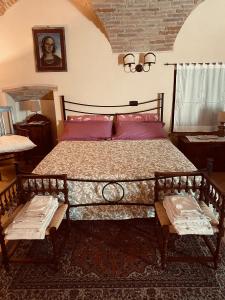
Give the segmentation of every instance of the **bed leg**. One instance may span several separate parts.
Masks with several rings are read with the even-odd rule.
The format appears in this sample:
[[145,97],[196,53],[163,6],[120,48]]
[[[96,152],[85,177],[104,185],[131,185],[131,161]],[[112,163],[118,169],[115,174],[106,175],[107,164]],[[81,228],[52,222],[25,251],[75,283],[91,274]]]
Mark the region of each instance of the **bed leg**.
[[3,234],[1,232],[0,234],[0,242],[1,246],[2,258],[2,262],[7,273],[8,271],[9,273],[9,262],[6,246],[5,242],[5,238]]
[[56,242],[56,228],[51,228],[50,231],[50,237],[52,244],[53,256],[53,260],[54,268],[57,273],[58,269],[58,254]]

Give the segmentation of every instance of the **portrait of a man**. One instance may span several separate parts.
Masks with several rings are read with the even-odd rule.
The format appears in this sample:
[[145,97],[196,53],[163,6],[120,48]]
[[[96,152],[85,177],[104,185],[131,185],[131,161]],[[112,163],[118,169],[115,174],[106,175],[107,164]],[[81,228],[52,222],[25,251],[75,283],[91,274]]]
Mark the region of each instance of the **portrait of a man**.
[[47,71],[49,72],[54,71],[67,71],[66,60],[65,45],[64,28],[45,28],[47,29],[39,28],[33,28],[33,33],[35,53],[36,65],[36,71]]

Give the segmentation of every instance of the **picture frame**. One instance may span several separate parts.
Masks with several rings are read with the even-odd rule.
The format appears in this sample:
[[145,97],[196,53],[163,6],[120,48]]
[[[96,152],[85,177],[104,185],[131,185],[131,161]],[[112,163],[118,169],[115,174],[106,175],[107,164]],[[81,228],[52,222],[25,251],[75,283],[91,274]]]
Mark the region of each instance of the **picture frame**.
[[67,71],[66,49],[65,42],[65,32],[63,27],[33,27],[32,29],[34,45],[34,50],[36,69],[37,72],[63,72]]

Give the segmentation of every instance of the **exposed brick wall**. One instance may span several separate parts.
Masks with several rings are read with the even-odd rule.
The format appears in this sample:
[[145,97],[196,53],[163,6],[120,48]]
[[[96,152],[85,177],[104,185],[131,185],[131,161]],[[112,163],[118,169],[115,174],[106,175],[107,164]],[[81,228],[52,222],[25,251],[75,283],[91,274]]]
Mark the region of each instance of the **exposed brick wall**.
[[123,52],[134,51],[139,52],[152,51],[171,50],[173,46],[176,37],[181,27],[188,16],[195,7],[204,0],[106,0],[91,0],[97,15],[105,26],[113,52]]
[[[205,0],[83,0],[85,1],[72,0],[78,9],[82,11],[89,19],[92,19],[93,23],[108,37],[113,52],[117,53],[130,52],[130,51],[139,52],[156,51],[171,50],[177,35],[184,22],[194,8]],[[0,0],[0,16],[12,5],[19,0]],[[101,22],[101,26],[96,18],[96,15]],[[93,9],[93,14],[89,13]]]

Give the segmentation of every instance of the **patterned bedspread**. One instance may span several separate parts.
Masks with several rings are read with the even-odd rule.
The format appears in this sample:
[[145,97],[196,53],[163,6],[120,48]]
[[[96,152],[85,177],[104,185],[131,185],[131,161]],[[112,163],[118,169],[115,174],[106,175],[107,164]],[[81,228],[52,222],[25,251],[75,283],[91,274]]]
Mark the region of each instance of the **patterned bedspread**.
[[[154,184],[154,180],[152,180],[155,171],[192,171],[196,169],[190,161],[167,139],[158,139],[156,140],[130,141],[64,141],[59,143],[40,163],[33,172],[39,174],[62,174],[66,173],[68,177],[69,199],[71,204],[80,204],[101,203],[105,201],[102,195],[102,190],[108,180],[127,180],[148,178],[151,180],[132,182],[120,182],[124,190],[124,196],[122,203],[132,202],[133,203],[139,203],[152,204],[153,200]],[[152,216],[152,208],[147,206],[139,206],[112,205],[108,206],[97,206],[79,207],[71,209],[71,218],[75,220],[86,219],[122,219]],[[117,201],[121,196],[122,190],[119,185],[109,185],[104,190],[104,196],[111,201]],[[105,182],[85,182],[73,181],[77,179],[105,180]]]

